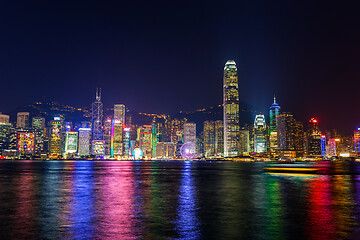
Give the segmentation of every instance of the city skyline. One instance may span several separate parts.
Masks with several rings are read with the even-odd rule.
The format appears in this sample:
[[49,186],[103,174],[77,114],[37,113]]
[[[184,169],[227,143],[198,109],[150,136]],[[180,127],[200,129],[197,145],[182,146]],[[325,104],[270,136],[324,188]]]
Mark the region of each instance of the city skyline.
[[106,107],[119,102],[139,112],[173,113],[182,110],[191,111],[218,105],[222,102],[221,82],[223,65],[229,59],[233,59],[238,65],[241,101],[248,103],[260,112],[267,113],[269,100],[275,93],[284,110],[294,112],[301,121],[315,117],[328,129],[346,126],[354,128],[360,118],[360,113],[354,110],[360,75],[357,64],[359,53],[358,15],[355,7],[344,3],[330,4],[284,1],[277,4],[269,2],[253,3],[240,1],[232,3],[230,8],[225,4],[214,2],[205,4],[181,2],[149,3],[139,6],[133,3],[108,2],[107,4],[90,1],[86,4],[61,2],[39,2],[20,5],[8,2],[3,5],[1,18],[5,24],[0,46],[2,53],[0,69],[6,89],[0,97],[0,108],[3,113],[16,107],[45,97],[65,104],[85,106],[93,99],[93,89],[100,86],[104,91],[103,102]]

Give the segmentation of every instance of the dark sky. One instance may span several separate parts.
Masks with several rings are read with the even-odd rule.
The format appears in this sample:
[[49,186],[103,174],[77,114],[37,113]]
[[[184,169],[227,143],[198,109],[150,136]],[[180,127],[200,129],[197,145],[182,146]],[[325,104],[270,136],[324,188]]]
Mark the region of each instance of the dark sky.
[[278,101],[284,111],[293,112],[296,118],[303,121],[313,116],[319,118],[321,128],[335,128],[349,132],[360,124],[359,93],[360,83],[360,26],[359,9],[353,1],[322,2],[308,1],[241,1],[116,1],[2,1],[0,8],[1,31],[0,40],[0,76],[1,80],[0,111],[5,112],[43,97],[74,106],[87,106],[93,101],[96,86],[102,87],[104,105],[109,107],[114,103],[123,103],[132,110],[142,112],[171,113],[222,104],[222,79],[224,63],[229,59],[234,59],[238,67],[240,100],[253,106],[260,111],[267,111],[272,102],[273,93],[277,95]]

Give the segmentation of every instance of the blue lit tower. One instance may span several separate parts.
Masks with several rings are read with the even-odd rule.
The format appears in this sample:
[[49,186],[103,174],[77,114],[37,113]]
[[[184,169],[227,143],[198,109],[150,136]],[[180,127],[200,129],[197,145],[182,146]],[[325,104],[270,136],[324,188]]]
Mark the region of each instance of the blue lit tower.
[[273,154],[275,153],[277,148],[278,148],[277,135],[277,117],[280,113],[280,107],[276,101],[276,97],[274,95],[274,101],[272,105],[270,106],[269,115],[270,122],[269,123],[269,143],[270,153]]
[[224,131],[224,156],[226,157],[237,156],[239,148],[239,129],[240,131],[239,122],[239,99],[238,82],[237,69],[235,61],[231,60],[226,62],[224,69],[223,86],[223,101]]
[[95,102],[92,103],[92,140],[103,140],[102,122],[103,120],[103,105],[101,101],[101,89],[97,88],[96,93],[96,98]]

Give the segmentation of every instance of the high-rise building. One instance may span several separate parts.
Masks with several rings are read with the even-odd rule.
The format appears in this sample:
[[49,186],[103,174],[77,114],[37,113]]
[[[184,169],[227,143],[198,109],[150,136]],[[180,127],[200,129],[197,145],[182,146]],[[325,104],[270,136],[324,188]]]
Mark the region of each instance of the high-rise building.
[[39,154],[44,152],[45,136],[45,118],[41,117],[33,117],[32,120],[32,126],[35,136],[35,145],[34,150],[35,154]]
[[17,120],[16,127],[22,129],[28,128],[29,126],[29,112],[21,112],[17,113]]
[[110,156],[111,154],[111,140],[112,134],[111,136],[112,130],[112,124],[113,122],[111,118],[109,117],[105,120],[104,125],[104,132],[105,150],[105,155]]
[[275,95],[274,97],[274,101],[272,105],[270,106],[269,115],[269,120],[270,118],[269,125],[269,146],[270,154],[274,155],[275,154],[278,147],[277,138],[277,117],[280,113],[280,107],[276,101]]
[[123,155],[123,128],[122,123],[118,120],[113,119],[112,122],[111,141],[111,155],[112,157],[116,156],[120,156]]
[[61,122],[60,118],[53,118],[55,119],[51,121],[50,126],[51,124],[50,139],[50,146],[49,151],[51,159],[52,158],[59,158],[61,157],[62,149],[62,120]]
[[213,157],[215,154],[215,126],[213,121],[205,121],[203,127],[203,136],[204,152],[204,156],[207,157]]
[[226,62],[224,69],[223,86],[223,100],[224,128],[224,156],[229,157],[238,155],[239,145],[239,99],[238,82],[237,69],[235,61],[230,60]]
[[124,156],[128,157],[131,156],[132,150],[131,152],[130,145],[130,133],[131,129],[129,127],[125,127],[124,129],[123,127],[124,137],[123,141],[124,145]]
[[10,116],[9,115],[1,114],[0,115],[0,124],[8,124],[9,122]]
[[33,117],[32,120],[32,128],[35,129],[45,129],[45,118],[41,117]]
[[138,128],[138,139],[140,147],[140,148],[143,152],[143,156],[146,158],[152,158],[152,125],[143,125],[142,127]]
[[303,152],[303,128],[302,124],[296,121],[291,113],[283,113],[278,115],[277,120],[278,145],[279,152],[281,157],[290,158],[298,157],[302,156]]
[[222,120],[218,120],[216,121],[215,122],[215,155],[218,156],[223,156],[224,154],[224,127],[223,122]]
[[32,155],[34,152],[34,145],[35,141],[34,133],[30,132],[18,131],[17,134],[17,150],[22,154],[28,155]]
[[9,123],[4,123],[0,122],[0,155],[2,150],[6,150],[9,149],[10,137],[10,132],[12,125]]
[[72,131],[68,131],[67,133],[66,131],[65,144],[65,154],[73,154],[77,152],[78,142],[78,132]]
[[246,155],[250,153],[250,135],[249,130],[243,129],[239,131],[239,141],[240,145],[239,150],[239,154],[244,155]]
[[339,152],[340,144],[340,139],[338,138],[333,138],[329,139],[327,147],[327,156],[330,157],[335,157],[340,155],[340,150]]
[[[99,89],[97,88],[96,94],[96,98],[95,102],[92,103],[92,141],[103,140],[103,138],[104,138],[102,129],[103,123],[103,105],[101,101],[101,89]],[[97,142],[97,147],[101,145],[100,142]]]
[[310,119],[308,123],[308,127],[305,140],[306,151],[306,155],[310,157],[320,157],[322,156],[321,147],[321,133],[318,126],[318,120],[313,118],[311,119]]
[[354,131],[354,148],[356,153],[359,154],[360,154],[360,128],[358,128],[358,129]]
[[207,157],[214,157],[223,156],[224,151],[223,148],[223,123],[220,119],[216,121],[206,121],[204,122],[203,131],[203,148],[204,156]]
[[254,152],[257,153],[263,153],[267,151],[266,142],[267,138],[266,140],[267,133],[266,129],[265,116],[263,115],[257,115],[255,116],[254,125]]
[[194,123],[185,123],[184,126],[184,133],[183,142],[186,143],[192,143],[196,148],[196,124]]
[[327,155],[326,149],[327,147],[326,135],[321,135],[321,153],[322,157],[326,157]]
[[114,107],[114,119],[120,121],[123,126],[125,125],[125,111],[126,113],[125,105],[121,104],[115,104]]
[[81,156],[86,156],[90,155],[90,151],[91,133],[91,128],[80,128],[78,129],[79,133],[79,138],[78,155]]

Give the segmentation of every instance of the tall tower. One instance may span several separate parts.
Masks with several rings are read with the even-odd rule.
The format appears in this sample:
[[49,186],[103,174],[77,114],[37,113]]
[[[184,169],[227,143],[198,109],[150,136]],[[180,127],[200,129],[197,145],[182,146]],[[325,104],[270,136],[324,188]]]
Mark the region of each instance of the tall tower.
[[95,102],[92,103],[92,140],[103,140],[102,124],[103,118],[103,105],[101,101],[101,89],[97,88],[96,93],[96,98]]
[[273,155],[275,154],[278,147],[277,134],[278,136],[277,127],[277,117],[280,113],[280,106],[277,104],[275,94],[274,96],[274,101],[272,105],[270,106],[269,115],[270,120],[269,125],[269,147],[271,155]]
[[224,156],[227,157],[234,156],[238,155],[239,143],[239,101],[238,82],[237,69],[235,61],[231,60],[226,62],[224,69],[223,86],[223,101],[224,131]]

